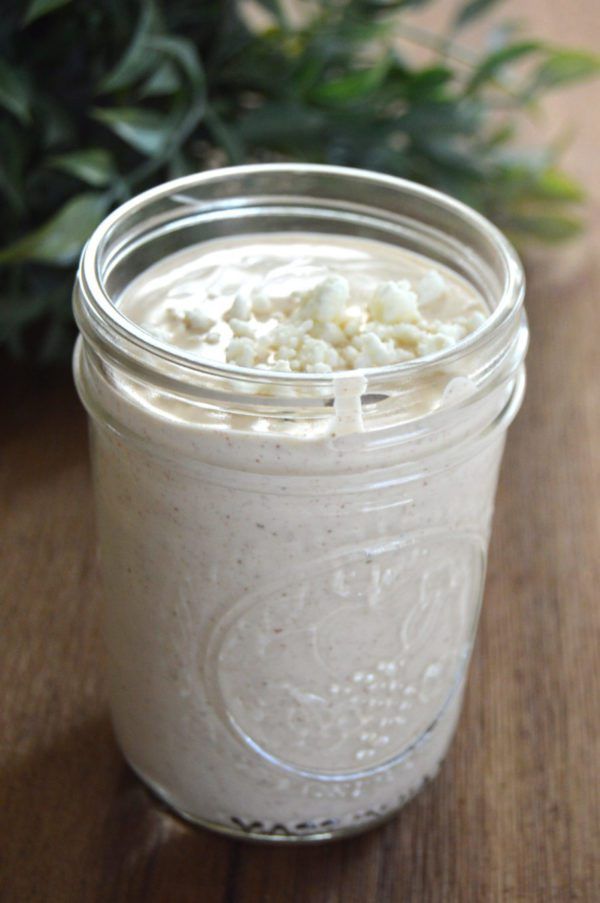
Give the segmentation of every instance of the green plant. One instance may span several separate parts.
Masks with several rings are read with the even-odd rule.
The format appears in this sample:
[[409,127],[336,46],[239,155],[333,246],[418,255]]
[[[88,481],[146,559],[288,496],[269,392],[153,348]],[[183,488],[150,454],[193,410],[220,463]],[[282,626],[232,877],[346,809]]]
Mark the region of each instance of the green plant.
[[[597,72],[599,60],[584,52],[556,48],[519,36],[509,28],[495,30],[491,47],[469,55],[457,43],[460,28],[492,7],[494,0],[468,0],[460,9],[450,34],[442,36],[411,30],[408,9],[428,0],[340,0],[318,4],[296,0],[308,12],[305,25],[292,27],[277,0],[261,0],[258,4],[271,23],[264,29],[250,28],[235,3],[213,0],[32,0],[27,4],[10,0],[4,4],[0,46],[0,190],[4,200],[0,234],[0,342],[11,355],[45,363],[64,357],[72,342],[70,295],[74,266],[84,241],[109,208],[160,180],[221,163],[290,158],[372,168],[423,181],[456,195],[481,210],[514,235],[559,240],[574,234],[581,224],[571,208],[581,200],[581,188],[557,168],[555,148],[520,153],[514,144],[519,113],[534,108],[546,91]],[[432,46],[432,59],[415,63],[406,40]]]

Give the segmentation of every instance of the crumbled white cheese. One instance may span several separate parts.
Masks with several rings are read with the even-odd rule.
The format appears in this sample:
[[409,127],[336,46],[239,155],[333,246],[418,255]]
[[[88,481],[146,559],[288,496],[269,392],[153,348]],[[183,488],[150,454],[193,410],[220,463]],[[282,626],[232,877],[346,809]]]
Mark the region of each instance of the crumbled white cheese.
[[389,342],[384,343],[374,332],[368,332],[359,337],[359,346],[361,353],[358,358],[358,362],[361,367],[383,366],[392,363],[394,355],[393,348]]
[[235,337],[229,343],[226,350],[226,357],[227,361],[243,367],[252,367],[256,361],[256,350],[254,341],[248,337]]
[[455,343],[464,338],[467,333],[466,327],[459,323],[439,323],[437,326],[437,331],[450,338]]
[[200,308],[193,308],[181,309],[173,307],[168,307],[165,311],[165,317],[169,325],[176,328],[182,328],[189,332],[202,334],[207,332],[216,324],[216,320],[212,319]]
[[304,333],[301,346],[298,351],[297,357],[302,369],[310,372],[323,372],[323,368],[319,366],[317,371],[314,370],[316,365],[326,365],[331,370],[338,362],[338,356],[336,350],[328,343],[321,339],[316,339]]
[[447,289],[446,284],[440,273],[434,270],[430,270],[420,279],[417,289],[419,304],[426,305],[435,302],[445,294]]
[[335,346],[341,346],[347,344],[348,340],[347,336],[343,329],[334,322],[322,323],[318,337]]
[[176,327],[184,325],[184,319],[186,311],[182,309],[180,309],[170,306],[165,309],[164,316],[167,326]]
[[418,355],[421,357],[436,353],[452,346],[455,342],[447,336],[440,333],[431,333],[429,334],[424,334],[420,340],[418,346]]
[[196,309],[187,310],[184,319],[185,326],[192,332],[205,333],[209,331],[212,327],[216,325],[216,321],[205,314],[202,310]]
[[334,371],[385,366],[436,353],[454,345],[486,320],[484,312],[471,310],[449,321],[429,318],[419,305],[431,304],[448,293],[448,286],[440,273],[432,269],[421,278],[415,288],[407,278],[376,284],[369,297],[354,297],[347,279],[337,273],[308,279],[305,286],[282,293],[279,280],[266,277],[262,282],[245,284],[236,294],[229,308],[222,316],[223,323],[219,329],[212,329],[217,324],[205,311],[195,307],[188,310],[170,307],[165,311],[166,323],[180,335],[182,330],[200,334],[202,342],[214,345],[224,342],[226,361],[245,367],[255,367],[290,372],[326,373]]
[[229,310],[224,315],[224,319],[228,320],[235,319],[243,321],[249,320],[251,315],[251,304],[246,292],[240,290],[237,294],[233,303]]
[[406,279],[396,282],[387,282],[378,286],[369,304],[369,308],[372,318],[377,321],[385,323],[416,322],[420,319],[417,296],[411,289],[410,284]]
[[271,300],[266,292],[260,289],[254,292],[252,298],[252,311],[256,317],[267,317],[271,314],[272,308],[272,304]]
[[325,323],[335,323],[343,320],[347,307],[350,294],[349,284],[346,279],[340,276],[332,276],[325,279],[321,285],[317,288],[310,304],[310,312],[315,321]]
[[392,335],[396,342],[403,346],[407,345],[412,347],[417,345],[422,335],[422,331],[414,324],[410,323],[402,323],[400,324],[395,324],[392,328]]
[[242,320],[232,317],[229,321],[229,325],[232,331],[235,336],[245,336],[253,339],[255,333],[252,324],[247,320]]

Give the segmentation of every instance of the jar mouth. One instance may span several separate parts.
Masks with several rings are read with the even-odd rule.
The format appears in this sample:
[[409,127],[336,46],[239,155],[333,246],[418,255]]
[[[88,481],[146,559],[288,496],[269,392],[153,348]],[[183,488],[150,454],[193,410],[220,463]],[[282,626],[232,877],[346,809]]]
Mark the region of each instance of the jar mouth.
[[[188,379],[195,383],[199,376],[243,384],[295,387],[300,394],[303,387],[313,387],[321,392],[332,391],[336,379],[362,374],[371,386],[424,376],[474,354],[485,357],[487,347],[497,343],[499,332],[513,332],[521,319],[525,283],[522,265],[511,243],[489,220],[463,203],[443,193],[408,180],[353,168],[300,163],[277,163],[228,167],[174,179],[142,193],[117,208],[97,227],[84,248],[80,262],[79,287],[74,303],[76,318],[83,336],[121,364],[160,377],[166,362],[184,384]],[[137,325],[121,312],[106,282],[115,266],[131,249],[138,250],[157,232],[173,236],[183,223],[239,224],[259,211],[274,222],[292,214],[318,221],[330,215],[339,226],[382,230],[389,240],[401,241],[410,228],[419,230],[431,241],[443,242],[463,258],[463,265],[476,267],[483,252],[494,258],[496,274],[496,301],[483,325],[449,348],[415,359],[377,367],[321,373],[291,372],[242,367],[233,363],[209,360],[169,344]],[[477,238],[480,252],[450,235],[453,223]],[[447,224],[447,233],[419,219],[419,207]],[[325,185],[328,196],[316,195]],[[314,195],[306,198],[307,187]]]

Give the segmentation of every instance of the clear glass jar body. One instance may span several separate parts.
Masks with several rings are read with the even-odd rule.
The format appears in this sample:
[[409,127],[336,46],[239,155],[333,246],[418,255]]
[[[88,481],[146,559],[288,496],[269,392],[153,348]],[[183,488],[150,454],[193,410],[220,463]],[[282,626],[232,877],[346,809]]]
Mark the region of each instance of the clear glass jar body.
[[[493,504],[505,432],[521,401],[527,330],[523,315],[521,270],[508,244],[486,221],[447,198],[400,180],[336,168],[276,165],[225,170],[170,183],[121,207],[94,235],[83,254],[74,303],[82,335],[74,356],[77,387],[90,414],[112,713],[119,743],[133,768],[173,808],[193,821],[225,832],[277,840],[325,839],[365,829],[394,811],[437,771],[455,729],[481,601]],[[163,255],[215,235],[268,231],[273,229],[366,235],[401,244],[452,266],[478,286],[493,312],[484,328],[460,347],[417,362],[365,371],[366,385],[326,375],[274,374],[201,364],[141,333],[121,316],[114,304],[130,281]],[[350,387],[352,417],[342,413],[341,397]]]

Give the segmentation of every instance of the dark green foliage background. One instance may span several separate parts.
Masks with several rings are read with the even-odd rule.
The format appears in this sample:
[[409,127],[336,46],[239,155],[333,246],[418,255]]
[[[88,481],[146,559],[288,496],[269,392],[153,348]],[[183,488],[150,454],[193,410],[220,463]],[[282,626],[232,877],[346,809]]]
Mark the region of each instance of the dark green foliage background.
[[[422,181],[453,194],[483,211],[512,235],[562,241],[581,227],[574,207],[582,200],[580,188],[557,168],[555,148],[519,153],[515,147],[516,124],[522,111],[534,108],[546,91],[598,72],[598,60],[585,52],[549,47],[507,28],[498,28],[478,55],[460,48],[460,30],[499,3],[490,0],[470,0],[461,6],[448,35],[433,35],[412,29],[408,9],[428,1],[343,0],[321,3],[304,27],[292,27],[276,0],[260,0],[273,25],[257,33],[248,28],[235,3],[219,0],[32,0],[27,3],[4,0],[0,28],[0,191],[3,201],[0,223],[0,346],[10,355],[44,365],[66,357],[73,341],[70,296],[76,262],[84,241],[110,208],[159,181],[215,165],[253,160],[295,159],[370,168]],[[427,63],[415,64],[409,41],[434,48]],[[391,33],[409,39],[392,44]]]

